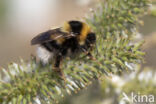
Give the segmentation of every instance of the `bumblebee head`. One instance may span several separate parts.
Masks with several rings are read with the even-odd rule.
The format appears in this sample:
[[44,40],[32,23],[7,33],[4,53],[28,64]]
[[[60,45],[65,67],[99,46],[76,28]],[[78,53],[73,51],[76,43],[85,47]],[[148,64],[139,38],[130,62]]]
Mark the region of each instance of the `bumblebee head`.
[[95,33],[91,32],[89,34],[88,32],[85,42],[85,44],[81,45],[81,48],[87,50],[92,50],[94,48],[96,40],[96,36]]
[[89,33],[88,34],[86,39],[86,43],[89,44],[94,44],[96,42],[96,38],[95,33],[91,33],[93,32]]

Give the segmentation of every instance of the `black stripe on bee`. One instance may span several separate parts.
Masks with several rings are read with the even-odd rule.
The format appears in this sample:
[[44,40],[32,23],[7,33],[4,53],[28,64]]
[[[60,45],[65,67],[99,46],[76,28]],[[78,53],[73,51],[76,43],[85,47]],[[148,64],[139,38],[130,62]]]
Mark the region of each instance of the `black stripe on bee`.
[[73,33],[80,34],[81,31],[83,26],[82,22],[78,21],[70,21],[69,23]]
[[53,52],[55,48],[56,49],[58,50],[62,47],[60,45],[55,42],[57,41],[53,41],[49,42],[46,42],[41,44],[41,46],[42,46],[50,52]]

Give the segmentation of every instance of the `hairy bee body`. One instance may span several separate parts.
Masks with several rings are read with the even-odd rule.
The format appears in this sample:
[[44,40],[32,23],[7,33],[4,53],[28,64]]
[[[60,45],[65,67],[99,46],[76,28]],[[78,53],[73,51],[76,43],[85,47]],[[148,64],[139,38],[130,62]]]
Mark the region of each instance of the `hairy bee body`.
[[63,58],[66,57],[74,58],[78,56],[79,56],[79,55],[82,51],[82,50],[78,44],[78,41],[74,38],[68,38],[70,39],[66,39],[62,44],[58,44],[57,41],[52,41],[40,44],[39,48],[38,49],[37,53],[43,63],[47,63],[51,61],[53,60],[51,59],[55,59],[57,55],[58,57],[59,53]]
[[74,58],[79,56],[82,52],[88,52],[92,49],[94,44],[95,44],[96,38],[94,33],[92,31],[91,33],[90,27],[86,24],[82,22],[78,21],[71,21],[64,23],[64,27],[49,30],[40,34],[34,38],[32,39],[31,43],[32,45],[39,44],[39,47],[37,52],[40,59],[45,63],[50,62],[48,61],[54,60],[55,62],[55,63],[54,67],[58,68],[60,67],[60,63],[63,58],[68,57]]

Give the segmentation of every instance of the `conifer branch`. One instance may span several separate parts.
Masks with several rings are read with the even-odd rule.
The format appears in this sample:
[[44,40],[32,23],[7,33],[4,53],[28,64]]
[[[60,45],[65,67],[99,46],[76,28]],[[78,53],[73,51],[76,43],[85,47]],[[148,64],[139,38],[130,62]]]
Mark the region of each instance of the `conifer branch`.
[[137,43],[133,43],[133,37],[138,33],[137,26],[140,21],[139,17],[144,14],[148,7],[149,1],[147,0],[106,0],[100,2],[97,8],[91,13],[90,17],[85,20],[91,25],[95,32],[97,37],[96,49],[93,51],[93,55],[98,61],[92,61],[86,58],[86,57],[73,60],[65,59],[63,66],[65,76],[67,80],[66,82],[59,77],[56,73],[51,70],[51,64],[44,66],[40,63],[36,62],[36,59],[32,57],[32,59],[28,62],[21,60],[20,64],[13,63],[8,66],[8,69],[1,69],[6,76],[2,78],[0,73],[0,104],[38,104],[39,101],[43,104],[53,104],[58,103],[59,99],[62,99],[67,94],[69,95],[75,93],[91,84],[93,80],[98,79],[105,75],[110,77],[110,74],[115,73],[121,72],[125,70],[132,70],[129,64],[136,64],[140,62],[143,58],[144,52],[140,51],[140,47],[142,44],[142,42]]

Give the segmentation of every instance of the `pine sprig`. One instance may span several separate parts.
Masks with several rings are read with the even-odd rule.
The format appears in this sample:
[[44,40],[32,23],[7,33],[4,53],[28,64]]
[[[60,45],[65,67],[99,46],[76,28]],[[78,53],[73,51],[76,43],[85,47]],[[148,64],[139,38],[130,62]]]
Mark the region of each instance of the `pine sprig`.
[[98,8],[94,10],[90,17],[85,20],[91,25],[95,32],[97,36],[96,48],[93,52],[93,56],[98,60],[96,61],[92,61],[86,58],[81,58],[73,60],[66,59],[63,65],[64,73],[66,77],[66,81],[62,80],[55,72],[53,72],[51,64],[43,66],[39,63],[37,63],[35,59],[31,59],[30,62],[24,62],[22,59],[20,64],[13,63],[8,66],[8,70],[2,68],[2,70],[5,75],[2,79],[0,76],[0,103],[3,104],[38,104],[39,102],[43,104],[51,104],[58,103],[59,99],[62,99],[67,94],[69,95],[75,93],[91,84],[93,80],[98,79],[105,75],[110,76],[111,73],[116,73],[119,71],[130,70],[129,64],[136,64],[141,61],[144,54],[140,49],[141,43],[135,43],[137,44],[132,43],[133,36],[137,34],[137,24],[140,22],[139,17],[147,10],[148,0],[106,0],[99,3]]

